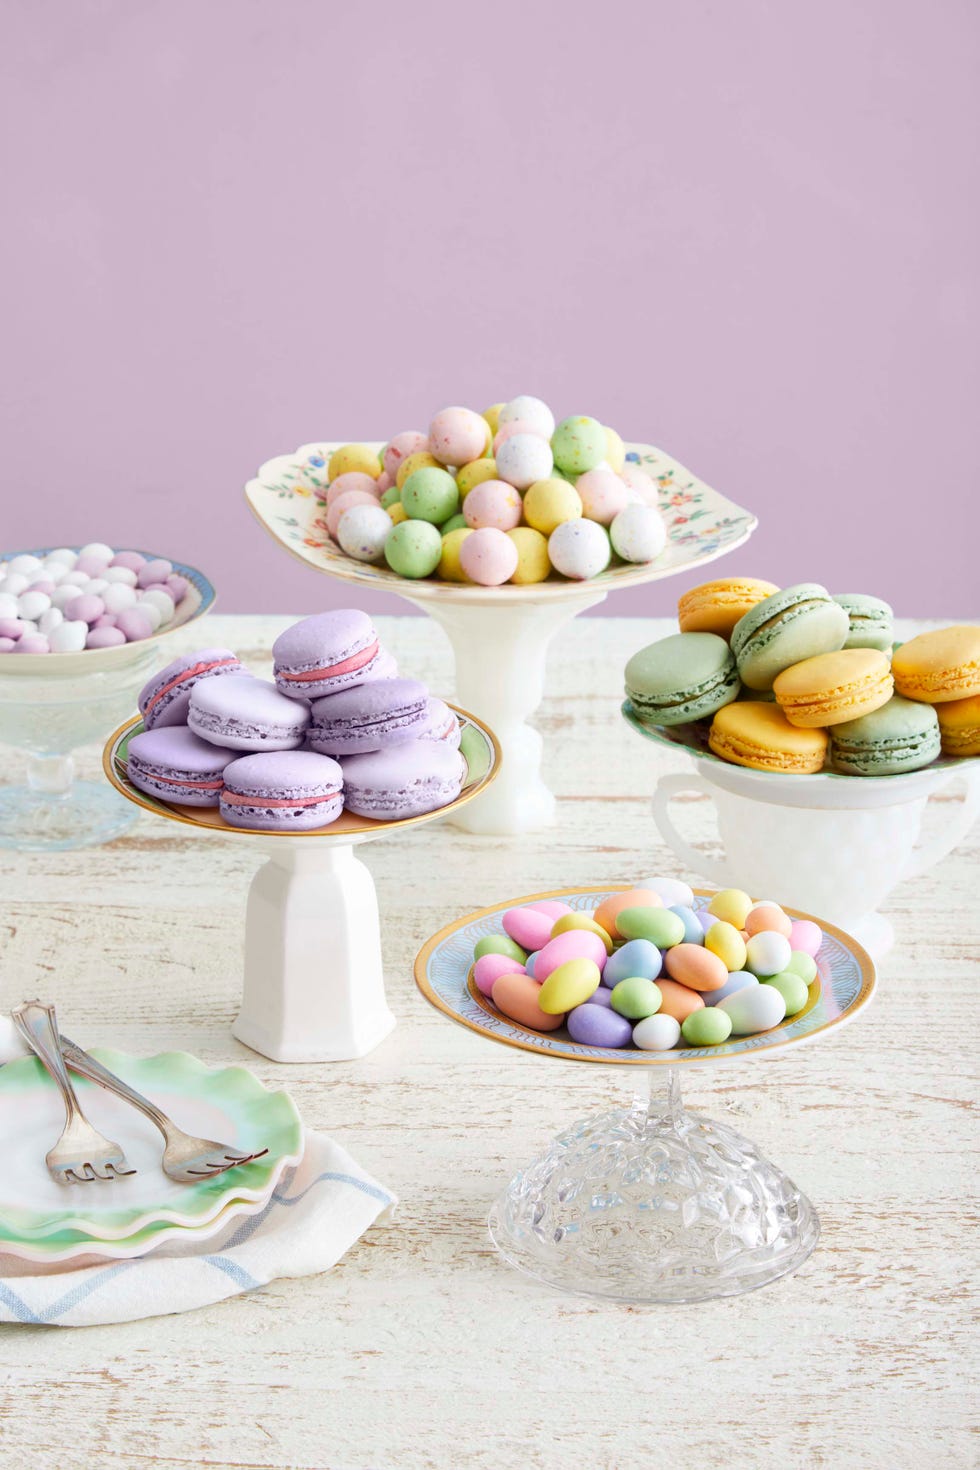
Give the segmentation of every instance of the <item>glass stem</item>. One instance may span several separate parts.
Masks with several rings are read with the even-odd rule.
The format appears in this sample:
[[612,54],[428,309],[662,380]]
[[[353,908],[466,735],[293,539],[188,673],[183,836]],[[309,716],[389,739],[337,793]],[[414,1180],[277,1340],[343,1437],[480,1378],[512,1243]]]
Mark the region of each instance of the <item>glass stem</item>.
[[27,777],[30,788],[39,794],[53,798],[61,797],[68,794],[71,788],[74,776],[74,761],[71,755],[35,755],[30,755],[27,772]]
[[654,1090],[654,1078],[659,1075],[658,1068],[640,1068],[633,1103],[634,1110],[645,1112],[650,1119],[665,1119],[672,1121],[679,1119],[683,1112],[679,1070],[675,1067],[667,1067],[664,1091]]

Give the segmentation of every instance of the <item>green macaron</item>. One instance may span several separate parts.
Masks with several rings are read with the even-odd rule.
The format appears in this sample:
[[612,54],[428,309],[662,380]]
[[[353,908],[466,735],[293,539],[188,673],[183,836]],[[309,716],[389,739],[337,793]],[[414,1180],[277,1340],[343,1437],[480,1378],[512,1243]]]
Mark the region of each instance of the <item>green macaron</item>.
[[891,651],[893,643],[893,613],[890,605],[878,598],[864,594],[836,594],[833,599],[847,612],[850,626],[845,648],[872,648],[887,652]]
[[651,724],[672,725],[688,723],[711,715],[738,696],[739,680],[733,656],[724,640],[712,633],[689,632],[669,636],[641,650],[630,659],[625,670],[626,693],[638,716]]
[[940,753],[941,738],[937,713],[933,706],[896,695],[878,709],[856,719],[833,726],[831,730],[831,762],[834,770],[851,775],[866,776],[897,774],[916,770],[932,762]]
[[798,584],[775,593],[759,602],[736,623],[731,636],[731,647],[736,659],[741,681],[752,690],[769,691],[779,673],[802,660],[824,653],[840,650],[848,637],[850,626],[848,614],[820,584]]

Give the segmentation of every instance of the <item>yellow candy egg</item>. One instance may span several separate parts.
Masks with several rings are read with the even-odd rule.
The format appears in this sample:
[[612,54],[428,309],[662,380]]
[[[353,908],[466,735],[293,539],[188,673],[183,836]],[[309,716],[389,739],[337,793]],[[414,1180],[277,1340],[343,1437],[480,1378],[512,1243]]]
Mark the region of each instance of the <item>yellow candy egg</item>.
[[564,522],[582,517],[583,509],[581,498],[574,486],[564,480],[550,478],[533,482],[525,493],[523,507],[525,519],[529,526],[547,536]]
[[463,541],[473,532],[470,527],[453,529],[442,538],[442,550],[437,575],[444,580],[460,583],[468,582],[470,580],[462,569],[460,561],[460,551]]
[[502,402],[493,405],[483,412],[482,416],[486,421],[490,430],[491,443],[499,428],[499,416],[501,411],[506,405]]
[[340,475],[351,472],[366,473],[376,480],[382,471],[377,450],[368,445],[356,443],[341,446],[332,453],[328,466],[328,478],[331,482]]
[[460,468],[457,474],[457,486],[461,499],[465,499],[466,495],[477,485],[491,479],[497,478],[496,463],[492,457],[486,457],[469,462]]
[[749,895],[741,890],[732,888],[718,891],[708,904],[708,912],[716,917],[729,923],[740,930],[744,927],[746,917],[753,906],[753,902]]
[[404,521],[408,518],[406,509],[399,500],[388,507],[388,513],[393,525],[397,525]]
[[603,942],[607,955],[613,953],[613,942],[608,932],[603,928],[589,915],[580,911],[561,916],[556,922],[551,931],[552,938],[570,930],[583,930],[596,934]]
[[575,958],[557,966],[543,982],[537,998],[540,1009],[550,1015],[562,1014],[587,1001],[597,990],[601,977],[599,968],[594,961],[587,958]]
[[729,973],[744,969],[746,961],[746,945],[741,933],[731,922],[720,920],[706,932],[704,942],[705,948],[721,959]]
[[606,460],[612,470],[616,473],[620,473],[626,462],[626,454],[625,447],[621,438],[617,432],[609,427],[605,427],[606,443]]
[[399,489],[403,488],[406,478],[417,470],[426,467],[444,468],[434,456],[424,450],[406,457],[399,466],[396,477],[396,484]]
[[540,532],[529,527],[518,527],[506,533],[518,548],[518,567],[509,580],[516,584],[530,584],[542,582],[549,576],[551,570],[547,538]]

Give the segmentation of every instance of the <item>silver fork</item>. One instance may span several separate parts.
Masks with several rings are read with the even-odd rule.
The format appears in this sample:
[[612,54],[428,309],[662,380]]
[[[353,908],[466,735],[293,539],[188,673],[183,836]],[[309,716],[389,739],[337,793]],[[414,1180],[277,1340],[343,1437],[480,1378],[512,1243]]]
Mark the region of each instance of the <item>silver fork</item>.
[[268,1149],[245,1154],[224,1143],[192,1136],[181,1129],[158,1107],[123,1081],[68,1038],[60,1036],[61,1054],[69,1067],[135,1107],[153,1122],[166,1141],[162,1165],[167,1176],[179,1183],[194,1183],[263,1157],[268,1153]]
[[20,1033],[59,1087],[65,1105],[66,1125],[58,1141],[46,1156],[46,1163],[53,1180],[65,1185],[95,1181],[104,1182],[137,1173],[128,1165],[121,1147],[100,1134],[85,1118],[65,1068],[58,1042],[57,1020],[54,1006],[32,1000],[12,1010],[12,1018]]

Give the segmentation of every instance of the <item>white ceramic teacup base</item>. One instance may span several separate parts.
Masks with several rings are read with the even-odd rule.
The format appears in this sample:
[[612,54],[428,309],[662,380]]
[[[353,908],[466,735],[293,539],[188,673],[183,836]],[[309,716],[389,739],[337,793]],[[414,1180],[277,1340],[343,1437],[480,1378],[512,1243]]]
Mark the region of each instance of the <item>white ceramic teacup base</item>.
[[[876,911],[898,883],[921,875],[948,854],[968,830],[980,809],[980,771],[975,767],[925,769],[905,777],[832,780],[793,776],[763,785],[757,773],[694,758],[695,773],[661,776],[653,797],[653,813],[662,838],[688,868],[721,887],[738,886],[758,897],[770,897],[823,918],[851,932],[875,959],[889,950],[894,938],[891,923]],[[706,794],[714,803],[722,857],[700,852],[678,830],[668,809],[672,799],[686,793]],[[929,836],[921,837],[929,799],[958,784],[964,787],[964,799]]]
[[280,838],[267,844],[268,860],[253,878],[247,904],[243,1001],[232,1034],[254,1050],[279,1062],[335,1061],[361,1058],[382,1041],[397,1024],[385,1000],[378,905],[372,875],[349,846],[320,845],[301,838],[291,842]]

